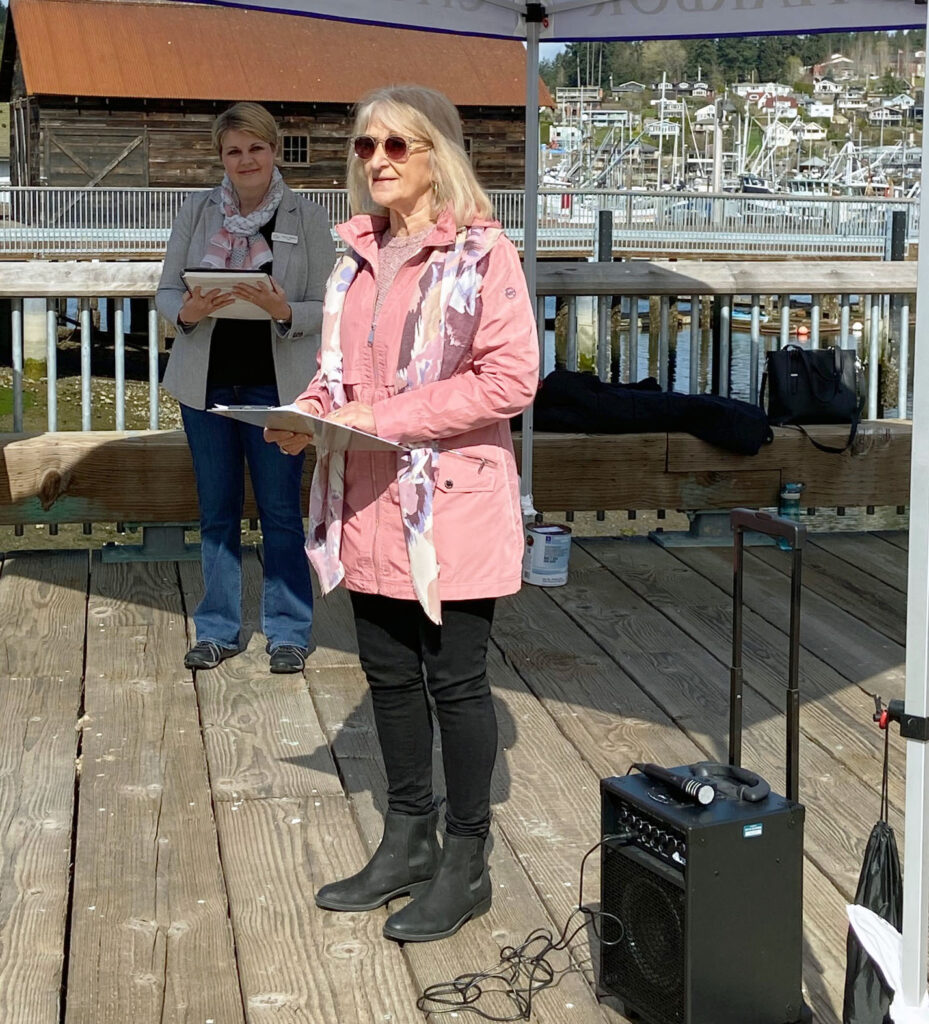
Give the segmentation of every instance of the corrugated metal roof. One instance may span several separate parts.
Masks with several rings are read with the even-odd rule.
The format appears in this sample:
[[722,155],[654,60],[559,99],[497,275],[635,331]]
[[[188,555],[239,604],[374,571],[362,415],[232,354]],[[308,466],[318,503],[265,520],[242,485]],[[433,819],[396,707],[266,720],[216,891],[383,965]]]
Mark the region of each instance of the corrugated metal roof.
[[[352,103],[370,89],[392,83],[415,82],[441,90],[460,106],[525,106],[525,47],[518,41],[401,30],[260,11],[200,4],[91,0],[12,0],[10,7],[28,94],[136,98]],[[540,103],[551,103],[548,91],[540,83]]]

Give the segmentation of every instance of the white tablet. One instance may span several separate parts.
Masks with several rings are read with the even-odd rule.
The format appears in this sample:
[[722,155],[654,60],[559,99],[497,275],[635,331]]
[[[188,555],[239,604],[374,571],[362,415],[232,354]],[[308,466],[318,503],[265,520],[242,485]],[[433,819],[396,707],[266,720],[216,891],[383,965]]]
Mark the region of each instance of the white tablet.
[[[259,270],[233,270],[210,268],[192,268],[184,271],[181,277],[189,291],[198,285],[204,293],[218,288],[224,293],[229,293],[238,283],[256,284],[262,282],[270,288],[270,277],[267,272]],[[216,318],[271,320],[270,314],[254,304],[245,300],[237,300],[209,315]]]

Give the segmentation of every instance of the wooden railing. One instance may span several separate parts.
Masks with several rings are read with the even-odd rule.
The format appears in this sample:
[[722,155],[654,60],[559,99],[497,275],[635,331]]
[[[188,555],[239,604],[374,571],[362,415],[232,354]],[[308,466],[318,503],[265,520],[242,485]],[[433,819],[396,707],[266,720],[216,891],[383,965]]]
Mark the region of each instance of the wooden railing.
[[[726,508],[736,504],[773,506],[784,481],[803,481],[805,506],[906,505],[909,496],[910,424],[870,417],[852,450],[842,455],[824,455],[794,430],[777,430],[774,443],[752,458],[732,455],[685,434],[601,435],[534,435],[533,498],[539,510],[688,509]],[[86,302],[93,296],[151,299],[160,273],[160,263],[29,263],[0,265],[0,297],[13,299],[14,408],[10,432],[0,436],[0,524],[116,521],[181,522],[197,519],[194,481],[186,444],[180,431],[126,432],[122,430],[58,432],[50,412],[47,433],[24,433],[22,388],[24,346],[23,300],[33,296],[46,303],[47,353],[53,360],[57,342],[57,322],[51,299],[66,296]],[[874,368],[880,347],[892,342],[910,293],[915,291],[915,263],[625,263],[539,265],[538,296],[597,298],[655,296],[660,305],[675,296],[717,296],[724,313],[736,296],[748,296],[755,305],[770,291],[788,298],[782,305],[788,323],[791,294],[813,294],[813,310],[824,295],[837,295],[847,310],[849,295],[870,296],[864,340],[844,334],[839,339],[857,347]],[[93,403],[90,317],[85,304],[81,317],[82,411],[88,424]],[[150,310],[148,318],[152,423],[158,425],[157,362],[159,335],[157,316]],[[660,316],[661,365],[666,367],[673,343],[666,316]],[[907,331],[895,340],[905,408]],[[828,444],[844,442],[844,427],[820,427],[817,434]],[[776,346],[785,338],[754,334],[756,364],[766,344]],[[116,374],[119,379],[122,321],[116,318]],[[876,399],[876,373],[868,377],[869,402]],[[55,394],[54,367],[49,366],[49,397]],[[729,359],[722,336],[716,358]]]
[[[883,420],[862,423],[855,445],[844,455],[822,453],[795,429],[775,428],[775,440],[753,457],[734,455],[683,433],[603,435],[536,434],[534,438],[533,499],[538,511],[618,509],[708,510],[737,506],[774,507],[786,481],[804,482],[803,506],[828,507],[904,506],[909,502],[910,422]],[[94,522],[194,523],[199,517],[190,452],[182,431],[138,432],[60,432],[33,434],[0,434],[0,524]],[[826,444],[842,446],[848,429],[840,425],[810,428],[814,436]],[[244,516],[253,518],[257,513],[250,491]],[[303,483],[307,488],[314,460],[310,451]],[[517,456],[521,449],[521,434],[515,434]]]

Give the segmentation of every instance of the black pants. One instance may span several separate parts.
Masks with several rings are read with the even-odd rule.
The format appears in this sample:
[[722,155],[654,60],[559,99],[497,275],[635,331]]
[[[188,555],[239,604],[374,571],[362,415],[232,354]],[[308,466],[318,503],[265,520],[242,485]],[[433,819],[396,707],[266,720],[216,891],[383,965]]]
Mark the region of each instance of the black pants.
[[486,654],[495,604],[495,599],[442,602],[442,626],[431,623],[418,602],[351,592],[361,665],[371,688],[375,719],[388,781],[388,808],[402,814],[427,814],[433,806],[432,767],[433,722],[428,696],[432,696],[439,724],[447,792],[446,833],[462,836],[486,836],[490,826],[490,786],[497,745],[497,724],[486,674]]

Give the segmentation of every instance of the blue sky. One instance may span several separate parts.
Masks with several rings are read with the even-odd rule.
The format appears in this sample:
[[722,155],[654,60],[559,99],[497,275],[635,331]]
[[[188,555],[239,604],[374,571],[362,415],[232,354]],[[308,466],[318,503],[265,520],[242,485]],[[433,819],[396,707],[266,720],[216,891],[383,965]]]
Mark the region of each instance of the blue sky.
[[553,60],[557,54],[565,49],[566,43],[543,43],[540,43],[540,59]]

